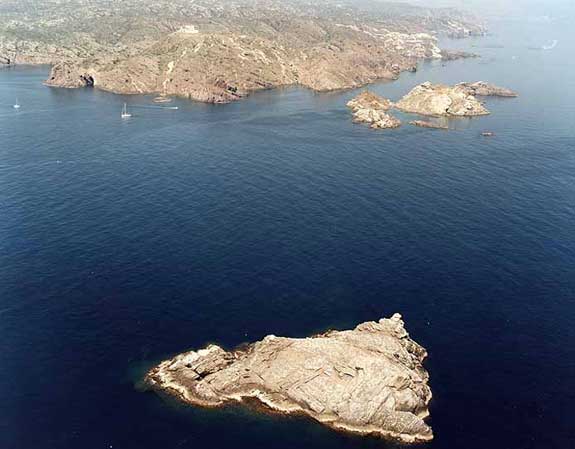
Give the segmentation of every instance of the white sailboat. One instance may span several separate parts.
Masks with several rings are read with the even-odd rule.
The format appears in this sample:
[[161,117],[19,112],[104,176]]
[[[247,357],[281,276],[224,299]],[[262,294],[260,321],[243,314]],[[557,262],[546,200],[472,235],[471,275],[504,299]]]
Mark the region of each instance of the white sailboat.
[[121,117],[124,118],[129,118],[133,116],[128,112],[127,108],[127,104],[125,102],[122,111]]
[[20,109],[21,106],[20,105],[18,101],[18,99],[16,99],[16,101],[14,105],[13,106],[14,109]]

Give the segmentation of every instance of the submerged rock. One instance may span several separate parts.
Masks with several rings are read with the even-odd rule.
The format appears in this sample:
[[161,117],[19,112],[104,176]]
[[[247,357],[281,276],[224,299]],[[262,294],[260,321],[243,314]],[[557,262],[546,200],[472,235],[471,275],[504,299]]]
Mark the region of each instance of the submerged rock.
[[489,111],[474,96],[470,94],[468,87],[460,85],[454,87],[426,82],[414,88],[396,104],[396,108],[404,112],[433,116],[476,116],[489,114]]
[[480,56],[478,54],[463,51],[453,50],[442,50],[441,53],[442,60],[447,61],[452,61],[462,59],[473,58],[477,58]]
[[370,124],[370,128],[379,129],[397,128],[401,125],[401,121],[393,116],[389,115],[386,111],[393,107],[393,103],[389,100],[381,97],[366,90],[346,104],[353,112],[354,122]]
[[415,126],[419,127],[437,129],[448,130],[449,128],[447,125],[423,120],[414,120],[409,122],[409,124]]
[[274,411],[289,414],[303,414],[336,429],[364,434],[374,434],[409,443],[432,440],[432,429],[423,420],[429,415],[428,404],[432,396],[428,383],[428,374],[422,364],[427,355],[425,349],[410,339],[400,315],[396,314],[388,319],[362,323],[352,330],[330,332],[307,338],[287,338],[270,335],[260,341],[233,351],[227,351],[215,345],[181,354],[154,367],[146,376],[146,383],[152,387],[172,394],[191,404],[208,407],[221,406],[232,401],[252,399]]

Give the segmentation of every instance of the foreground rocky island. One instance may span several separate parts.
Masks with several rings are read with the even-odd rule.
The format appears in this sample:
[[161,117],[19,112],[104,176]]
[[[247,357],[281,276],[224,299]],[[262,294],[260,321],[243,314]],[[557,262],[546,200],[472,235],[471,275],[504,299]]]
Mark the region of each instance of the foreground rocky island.
[[150,387],[173,395],[190,404],[207,407],[218,407],[236,401],[256,402],[277,413],[306,415],[332,428],[356,433],[377,435],[408,443],[428,441],[433,437],[432,430],[423,420],[429,415],[428,406],[432,396],[428,383],[428,374],[422,365],[427,355],[426,350],[413,341],[405,330],[401,315],[396,314],[388,319],[362,323],[352,330],[333,331],[307,338],[288,338],[269,335],[260,341],[232,351],[227,351],[216,345],[184,353],[163,362],[149,371],[145,380]]
[[468,56],[460,52],[442,51],[438,46],[437,36],[444,35],[463,37],[483,33],[484,29],[476,19],[452,9],[435,9],[375,1],[328,0],[312,3],[301,0],[158,0],[127,0],[120,2],[101,0],[71,0],[64,2],[42,2],[32,8],[25,2],[6,0],[0,6],[0,63],[40,63],[53,65],[53,71],[45,83],[50,86],[74,88],[91,87],[123,94],[154,94],[185,97],[204,102],[225,103],[237,100],[256,90],[289,85],[299,85],[318,91],[358,87],[379,79],[396,79],[402,71],[416,70],[418,61],[425,59],[450,59]]

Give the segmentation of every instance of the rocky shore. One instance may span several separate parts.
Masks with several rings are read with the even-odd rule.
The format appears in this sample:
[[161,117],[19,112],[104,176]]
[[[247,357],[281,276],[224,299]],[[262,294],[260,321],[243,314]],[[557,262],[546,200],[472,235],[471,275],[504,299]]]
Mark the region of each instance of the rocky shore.
[[397,314],[388,319],[363,323],[351,330],[333,331],[307,338],[288,338],[269,335],[260,341],[232,351],[227,351],[216,345],[184,353],[161,363],[148,372],[144,381],[152,388],[171,394],[190,404],[207,407],[215,407],[238,401],[248,403],[256,402],[277,413],[306,415],[332,428],[362,434],[372,434],[407,443],[430,441],[433,437],[432,430],[423,420],[429,415],[428,406],[432,396],[428,383],[429,376],[422,364],[427,355],[426,350],[411,339],[405,329],[401,315]]

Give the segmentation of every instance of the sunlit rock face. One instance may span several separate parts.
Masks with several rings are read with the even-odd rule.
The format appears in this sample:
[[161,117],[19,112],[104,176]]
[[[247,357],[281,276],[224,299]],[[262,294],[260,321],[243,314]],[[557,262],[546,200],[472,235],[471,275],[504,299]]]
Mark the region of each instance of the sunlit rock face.
[[404,112],[433,116],[476,116],[490,114],[480,101],[475,98],[467,87],[459,85],[454,86],[454,87],[426,82],[414,88],[396,104],[396,108]]
[[232,401],[242,401],[249,398],[273,411],[289,414],[303,414],[336,429],[363,434],[374,434],[409,443],[432,440],[432,429],[423,420],[429,415],[428,406],[431,396],[427,373],[422,364],[427,355],[426,351],[409,337],[400,315],[396,314],[388,319],[363,323],[351,330],[329,332],[307,338],[286,338],[271,335],[246,347],[232,351],[227,351],[215,345],[181,354],[154,367],[146,376],[146,383],[153,388],[172,394],[191,404],[208,407],[221,406]]

